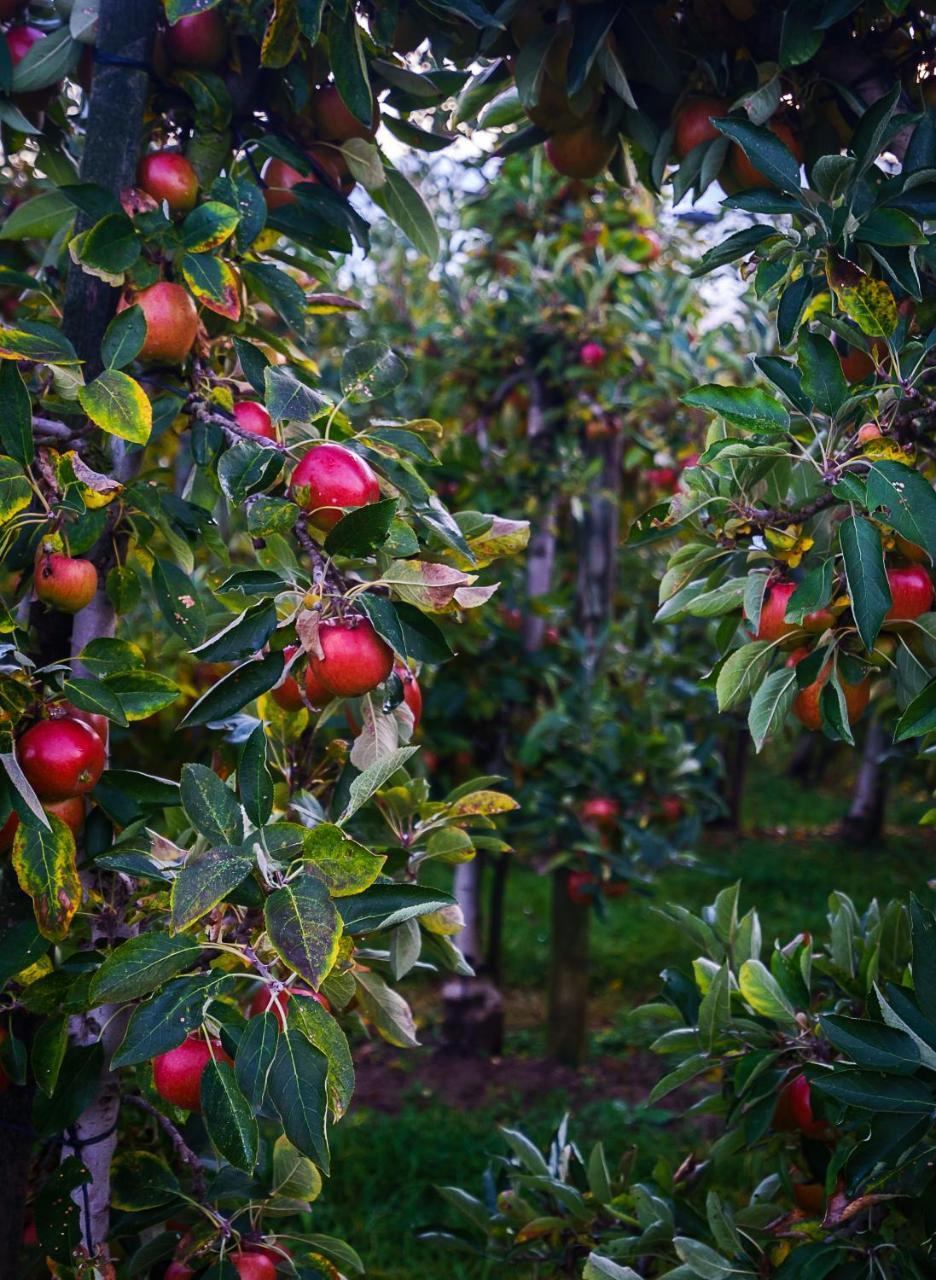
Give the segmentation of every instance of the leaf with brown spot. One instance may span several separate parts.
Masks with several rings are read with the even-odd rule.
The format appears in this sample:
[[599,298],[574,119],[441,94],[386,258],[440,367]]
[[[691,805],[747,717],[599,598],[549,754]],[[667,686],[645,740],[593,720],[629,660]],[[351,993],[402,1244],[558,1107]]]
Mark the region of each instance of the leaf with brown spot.
[[76,848],[71,829],[59,818],[49,814],[49,827],[19,825],[13,844],[13,864],[21,889],[32,898],[37,925],[41,934],[51,941],[58,942],[65,938],[81,900],[81,883],[76,864]]

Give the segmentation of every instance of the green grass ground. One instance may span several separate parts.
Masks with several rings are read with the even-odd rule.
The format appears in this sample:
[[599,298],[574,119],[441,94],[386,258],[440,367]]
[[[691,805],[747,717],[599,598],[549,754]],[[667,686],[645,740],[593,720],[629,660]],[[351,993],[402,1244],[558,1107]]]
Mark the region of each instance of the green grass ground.
[[[741,878],[743,906],[758,905],[766,942],[822,926],[829,891],[836,887],[851,894],[860,909],[873,895],[883,899],[914,889],[926,895],[926,882],[935,872],[932,833],[914,826],[927,802],[926,792],[904,790],[893,798],[890,811],[891,834],[882,846],[858,850],[846,848],[833,836],[847,779],[831,775],[822,787],[806,790],[773,769],[760,768],[752,778],[747,796],[744,837],[712,836],[701,851],[699,868],[667,870],[647,898],[633,896],[610,903],[606,922],[594,922],[591,935],[592,1047],[595,1054],[621,1053],[622,1076],[626,1071],[622,1022],[626,1011],[653,991],[661,967],[691,961],[693,953],[677,929],[654,911],[654,904],[673,900],[698,909],[726,884]],[[458,1184],[479,1194],[485,1167],[501,1150],[496,1125],[519,1125],[541,1142],[547,1138],[568,1104],[561,1092],[542,1097],[532,1106],[506,1095],[479,1109],[457,1110],[420,1087],[417,1061],[403,1108],[392,1115],[358,1108],[334,1132],[333,1175],[315,1212],[315,1229],[345,1235],[363,1254],[371,1280],[485,1280],[491,1274],[481,1265],[417,1240],[418,1231],[452,1219],[432,1188],[440,1184]],[[505,936],[505,982],[508,1017],[507,1054],[541,1057],[544,1046],[542,1027],[548,952],[548,881],[518,866],[508,882]],[[620,1154],[647,1124],[659,1123],[657,1112],[644,1116],[623,1103],[597,1098],[576,1111],[574,1134],[586,1146],[600,1136],[609,1153]],[[676,1139],[662,1130],[654,1133],[653,1149],[666,1150]],[[437,1007],[428,992],[416,1002],[432,1018]]]

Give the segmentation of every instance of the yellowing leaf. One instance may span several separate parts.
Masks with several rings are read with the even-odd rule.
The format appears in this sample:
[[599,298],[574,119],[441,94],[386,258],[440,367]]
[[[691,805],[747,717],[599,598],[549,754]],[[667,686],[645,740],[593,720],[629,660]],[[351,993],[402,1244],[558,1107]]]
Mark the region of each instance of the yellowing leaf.
[[481,814],[486,815],[509,812],[519,808],[518,802],[508,795],[490,790],[481,790],[462,797],[453,804],[450,810],[450,814],[460,816]]
[[70,828],[59,818],[49,814],[49,827],[19,825],[13,847],[13,864],[20,886],[32,899],[38,929],[43,936],[54,942],[64,940],[81,899],[81,883],[77,869],[75,841]]
[[392,562],[382,576],[382,581],[393,587],[396,595],[403,600],[420,608],[441,612],[451,605],[459,589],[468,587],[475,581],[475,577],[446,564],[408,560],[397,560]]
[[240,318],[241,308],[237,276],[231,265],[208,253],[186,254],[182,261],[182,271],[185,281],[195,298],[210,311],[235,321]]
[[296,0],[274,0],[273,14],[264,34],[261,47],[261,62],[264,67],[281,68],[290,63],[298,47],[299,31]]
[[148,441],[152,427],[152,406],[141,385],[122,371],[107,369],[79,391],[79,401],[90,419],[102,430],[140,445]]
[[124,491],[124,487],[121,483],[109,476],[94,471],[84,462],[76,451],[69,451],[56,460],[56,469],[59,480],[64,484],[77,482],[84,505],[90,509],[96,509],[107,505]]
[[0,455],[0,525],[5,524],[21,511],[29,506],[33,495],[32,487],[21,466],[11,457]]
[[898,317],[896,302],[890,289],[884,281],[873,278],[858,267],[842,258],[836,257],[830,260],[827,271],[830,284],[840,306],[849,318],[855,322],[864,333],[873,338],[889,338],[896,326]]

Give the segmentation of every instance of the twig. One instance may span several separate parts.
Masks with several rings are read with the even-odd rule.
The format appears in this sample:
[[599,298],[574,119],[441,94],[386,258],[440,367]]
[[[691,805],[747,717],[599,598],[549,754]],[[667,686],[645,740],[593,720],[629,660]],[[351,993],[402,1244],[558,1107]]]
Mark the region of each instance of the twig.
[[259,437],[254,433],[239,426],[233,417],[209,404],[202,398],[192,393],[187,399],[183,408],[186,413],[203,423],[217,425],[232,438],[248,440],[284,454],[288,452],[286,447],[278,442]]
[[155,1119],[169,1139],[177,1158],[190,1169],[192,1180],[192,1188],[195,1198],[202,1204],[207,1203],[207,1190],[202,1163],[188,1145],[175,1125],[154,1106],[141,1096],[132,1094],[123,1096],[123,1101],[136,1106]]
[[753,524],[761,526],[780,526],[792,523],[796,524],[801,523],[838,502],[840,498],[830,490],[815,499],[797,508],[764,508],[740,506],[738,510],[741,517]]

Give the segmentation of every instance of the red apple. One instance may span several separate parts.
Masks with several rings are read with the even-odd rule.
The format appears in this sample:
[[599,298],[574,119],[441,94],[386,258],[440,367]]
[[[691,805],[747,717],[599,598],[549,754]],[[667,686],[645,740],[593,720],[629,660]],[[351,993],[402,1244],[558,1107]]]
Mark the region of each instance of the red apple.
[[797,624],[785,622],[784,618],[789,601],[796,588],[796,584],[791,582],[777,582],[767,590],[763,602],[757,632],[754,639],[758,641],[774,642],[787,636],[800,629]]
[[166,151],[157,151],[142,157],[138,166],[137,185],[157,202],[166,202],[171,212],[177,214],[189,212],[195,206],[198,196],[198,180],[194,169],[185,156],[178,152]]
[[823,1122],[816,1119],[812,1111],[810,1085],[805,1075],[797,1074],[785,1085],[778,1096],[773,1119],[774,1128],[789,1132],[798,1130],[809,1136],[815,1136],[827,1127]]
[[118,311],[137,303],[143,312],[147,328],[146,337],[138,357],[142,362],[158,364],[179,364],[185,360],[194,345],[198,326],[198,314],[194,300],[187,290],[178,284],[162,281],[151,285],[118,306]]
[[[808,729],[815,731],[822,727],[822,719],[820,705],[822,690],[828,679],[831,668],[831,661],[823,667],[815,681],[804,689],[800,690],[794,700],[792,710],[797,719]],[[870,698],[870,681],[866,678],[855,684],[840,680],[844,696],[849,726],[853,724],[863,715]]]
[[306,453],[293,471],[290,483],[291,496],[296,503],[310,513],[312,523],[319,528],[330,531],[344,514],[343,508],[356,508],[378,501],[380,493],[377,477],[366,461],[355,453],[341,445],[325,443],[314,446]]
[[283,988],[278,995],[275,1001],[265,985],[256,991],[249,1005],[249,1017],[257,1016],[268,1010],[274,1014],[281,1028],[285,1026],[286,1016],[286,1006],[291,997],[301,997],[310,998],[316,1002],[327,1012],[331,1011],[330,1003],[324,995],[304,987]]
[[163,1275],[165,1280],[189,1280],[195,1273],[186,1263],[179,1259],[173,1259],[168,1265]]
[[267,1252],[248,1250],[246,1251],[229,1254],[228,1257],[238,1274],[241,1280],[276,1280],[276,1265]]
[[590,341],[583,344],[580,350],[579,355],[581,363],[586,366],[591,368],[600,366],[604,363],[607,353],[605,347],[596,342]]
[[920,564],[905,565],[887,569],[887,577],[892,597],[892,604],[885,617],[885,621],[905,621],[914,619],[930,611],[934,597],[933,585],[927,570]]
[[241,429],[261,438],[276,442],[276,434],[270,415],[262,404],[252,401],[240,401],[233,406],[233,415],[237,424]]
[[588,872],[580,871],[572,871],[569,875],[567,881],[567,895],[570,901],[578,905],[586,906],[591,905],[594,900],[592,890],[596,882],[595,876]]
[[231,1060],[222,1048],[220,1041],[214,1039],[209,1043],[204,1036],[190,1034],[180,1045],[156,1057],[153,1061],[154,1084],[157,1092],[165,1101],[191,1112],[201,1112],[200,1082],[206,1066],[213,1059],[231,1064]]
[[380,122],[380,110],[376,99],[373,105],[372,120],[370,126],[361,122],[345,104],[335,86],[328,84],[319,89],[311,98],[310,109],[320,138],[327,142],[340,144],[353,138],[372,141]]
[[331,694],[341,697],[356,697],[368,692],[386,680],[393,668],[393,651],[377,633],[369,620],[356,616],[341,620],[336,619],[323,624],[318,634],[325,658],[310,657],[309,664],[316,678]]
[[95,565],[89,560],[71,557],[58,552],[46,552],[40,547],[34,566],[34,585],[37,598],[48,606],[73,615],[87,606],[95,596],[98,585],[98,574]]
[[[46,38],[45,32],[29,25],[12,26],[6,33],[6,39],[13,68],[17,66],[36,43]],[[60,92],[61,82],[46,88],[11,94],[13,102],[26,112],[42,111]]]
[[[84,824],[85,808],[83,800],[79,795],[62,800],[47,803],[42,806],[47,814],[62,819],[72,832],[73,836],[77,839]],[[11,848],[19,825],[19,818],[14,810],[0,829],[0,852],[4,852]]]
[[615,798],[601,796],[593,796],[582,803],[579,812],[579,818],[585,825],[592,825],[607,830],[615,829],[620,817],[620,804]]
[[41,800],[59,801],[84,794],[97,784],[105,764],[105,750],[103,742],[89,726],[75,719],[61,718],[40,721],[25,732],[18,741],[17,752],[19,763],[27,779]]
[[181,18],[169,27],[166,40],[169,56],[177,66],[196,69],[209,69],[215,67],[225,58],[228,47],[227,25],[217,7]]

